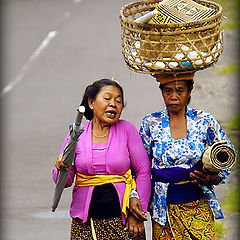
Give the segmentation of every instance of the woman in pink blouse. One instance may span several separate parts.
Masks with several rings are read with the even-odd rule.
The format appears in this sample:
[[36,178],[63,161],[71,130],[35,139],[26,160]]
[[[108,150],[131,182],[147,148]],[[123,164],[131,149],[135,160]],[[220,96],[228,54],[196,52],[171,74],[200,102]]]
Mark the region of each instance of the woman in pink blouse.
[[[123,120],[119,120],[124,106],[124,99],[122,87],[117,82],[107,79],[103,79],[95,82],[87,87],[84,94],[81,105],[85,106],[86,110],[84,116],[90,121],[83,126],[84,130],[79,139],[76,150],[74,163],[70,169],[66,185],[65,187],[69,187],[74,184],[70,214],[72,219],[71,232],[71,240],[84,239],[88,240],[92,239],[131,239],[132,234],[137,239],[145,239],[144,228],[143,222],[139,222],[133,215],[127,214],[126,206],[125,202],[129,203],[129,196],[125,191],[129,185],[129,181],[133,184],[129,189],[137,188],[137,190],[143,211],[146,212],[151,189],[150,182],[150,162],[138,132],[134,125],[127,121]],[[65,139],[55,166],[53,173],[53,178],[56,183],[58,171],[66,168],[61,159],[63,151],[69,137],[69,133]],[[136,187],[129,174],[130,168],[136,174]],[[83,180],[88,183],[84,186]],[[126,224],[124,229],[125,220]]]

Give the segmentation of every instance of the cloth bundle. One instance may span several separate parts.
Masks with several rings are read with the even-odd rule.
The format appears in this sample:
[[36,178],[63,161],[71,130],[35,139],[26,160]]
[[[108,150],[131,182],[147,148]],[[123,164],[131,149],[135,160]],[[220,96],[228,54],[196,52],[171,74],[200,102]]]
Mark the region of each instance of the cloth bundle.
[[203,166],[208,170],[212,172],[220,172],[218,171],[229,169],[235,164],[236,160],[236,153],[234,149],[230,146],[226,144],[226,141],[219,141],[208,147],[204,152],[202,158]]
[[156,8],[158,11],[156,15],[148,22],[151,23],[155,24],[168,23],[176,23],[187,22],[198,21],[207,18],[211,17],[214,13],[214,9],[204,6],[195,2],[191,0],[163,0],[158,4]]

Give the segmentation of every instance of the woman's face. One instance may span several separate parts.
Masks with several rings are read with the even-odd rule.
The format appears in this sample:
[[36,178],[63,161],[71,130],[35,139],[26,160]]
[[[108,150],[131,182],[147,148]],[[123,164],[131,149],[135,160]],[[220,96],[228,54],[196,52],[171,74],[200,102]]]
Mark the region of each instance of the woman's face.
[[172,82],[164,84],[162,91],[162,93],[166,106],[170,112],[176,113],[182,111],[180,110],[185,110],[185,108],[187,104],[187,102],[191,95],[191,92],[188,91],[188,89],[186,81],[175,81],[177,82]]
[[119,120],[123,108],[122,95],[120,89],[115,86],[111,85],[106,85],[102,87],[97,95],[95,100],[93,100],[89,99],[89,104],[90,108],[92,108],[94,115],[95,120],[97,120],[107,125],[111,125],[115,123]]

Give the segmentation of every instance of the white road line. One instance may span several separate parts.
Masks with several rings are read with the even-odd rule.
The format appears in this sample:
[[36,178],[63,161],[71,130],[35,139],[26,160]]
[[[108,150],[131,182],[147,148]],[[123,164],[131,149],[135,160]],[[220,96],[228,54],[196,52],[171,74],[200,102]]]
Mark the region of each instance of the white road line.
[[83,0],[73,0],[74,3],[79,3]]
[[45,48],[47,47],[57,34],[57,31],[50,31],[47,36],[42,42],[32,55],[30,57],[27,62],[26,62],[17,76],[14,81],[11,82],[1,90],[1,95],[3,95],[7,93],[13,89],[16,85],[18,83],[22,80],[25,75],[32,65],[34,61],[38,58]]

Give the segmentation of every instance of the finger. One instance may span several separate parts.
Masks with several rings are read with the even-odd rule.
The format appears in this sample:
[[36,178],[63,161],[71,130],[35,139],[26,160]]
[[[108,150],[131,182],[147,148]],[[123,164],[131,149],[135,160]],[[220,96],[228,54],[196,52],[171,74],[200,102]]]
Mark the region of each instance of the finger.
[[201,181],[203,179],[201,177],[195,174],[191,174],[192,179],[194,180]]
[[138,236],[139,230],[137,226],[135,226],[133,230],[133,236],[136,238]]
[[142,221],[147,221],[147,217],[146,213],[142,212],[135,213],[137,212],[133,211],[131,212],[132,214],[137,220]]
[[190,176],[193,180],[192,183],[197,184],[202,184],[204,182],[204,178],[202,178],[195,174],[191,173],[190,172]]
[[144,231],[144,224],[142,224],[144,223],[140,224],[138,231],[138,235],[140,232],[142,234]]
[[135,206],[132,210],[133,215],[138,219],[142,221],[146,221],[147,220],[147,216],[145,212],[143,212],[141,205],[141,203],[139,206],[138,204],[136,208]]
[[58,164],[61,169],[65,170],[69,169],[68,168],[67,164],[63,163],[62,160],[58,162],[60,163]]
[[191,183],[195,184],[199,184],[197,180],[192,180]]
[[208,174],[208,172],[206,168],[204,166],[203,168],[203,172],[206,174]]
[[124,228],[124,231],[127,231],[129,227],[129,224],[127,220]]
[[192,172],[190,173],[190,177],[194,180],[202,179],[206,177],[207,176],[203,174],[199,174],[194,171],[194,173]]
[[131,235],[131,236],[134,235],[134,228],[131,224],[129,227],[130,228],[128,228]]
[[133,210],[132,213],[138,220],[143,221],[147,221],[147,218],[146,213],[138,210],[137,211]]
[[196,175],[203,178],[206,177],[207,174],[199,171],[196,171],[195,169],[194,174]]
[[133,207],[129,209],[131,211],[129,212],[133,214],[131,215],[134,215],[138,220],[140,213],[139,215],[139,210],[135,207]]

